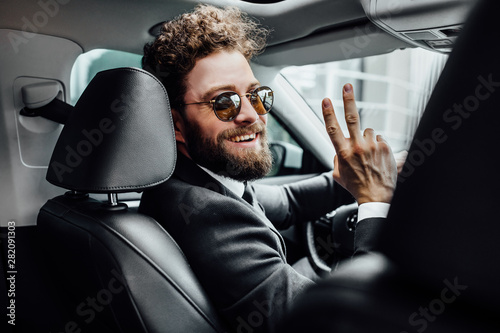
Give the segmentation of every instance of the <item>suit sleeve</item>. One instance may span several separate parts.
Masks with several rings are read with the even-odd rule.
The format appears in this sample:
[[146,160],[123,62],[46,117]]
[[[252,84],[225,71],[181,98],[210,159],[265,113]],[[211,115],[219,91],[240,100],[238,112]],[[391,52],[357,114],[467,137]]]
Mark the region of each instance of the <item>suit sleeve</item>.
[[381,231],[384,227],[386,218],[368,218],[361,220],[357,223],[356,228],[354,240],[354,256],[367,253],[376,249],[380,235]]
[[[264,210],[266,215],[278,229],[284,229],[289,227],[298,221],[307,221],[316,219],[344,204],[352,203],[353,198],[345,195],[340,195],[339,191],[345,191],[341,186],[335,183],[331,171],[312,178],[284,186],[259,185],[255,183],[254,188],[255,193]],[[354,255],[365,253],[372,251],[375,247],[379,238],[379,234],[384,224],[385,218],[367,218],[360,221],[357,225],[354,240]],[[343,201],[345,197],[352,201]]]
[[262,206],[268,219],[279,229],[285,229],[298,222],[303,222],[316,219],[344,204],[353,202],[355,200],[349,195],[341,194],[344,189],[339,185],[335,183],[331,171],[311,178],[283,186],[278,186],[258,184],[253,184],[257,199]]

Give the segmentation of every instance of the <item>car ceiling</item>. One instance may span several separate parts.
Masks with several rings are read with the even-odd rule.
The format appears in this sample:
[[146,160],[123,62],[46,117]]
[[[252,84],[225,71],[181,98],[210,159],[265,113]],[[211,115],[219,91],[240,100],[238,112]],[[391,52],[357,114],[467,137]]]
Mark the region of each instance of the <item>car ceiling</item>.
[[[86,50],[98,47],[115,45],[136,52],[141,50],[144,43],[150,37],[147,33],[148,29],[158,22],[169,20],[193,8],[200,1],[182,0],[128,0],[111,0],[105,1],[93,0],[79,1],[75,0],[33,1],[3,0],[0,5],[1,19],[2,28],[22,29],[25,17],[32,21],[37,12],[43,9],[40,3],[57,3],[59,8],[54,10],[52,17],[49,17],[47,24],[40,27],[41,33],[63,37],[74,40]],[[209,0],[203,2],[218,5],[236,5],[260,20],[262,24],[270,26],[275,29],[270,44],[277,44],[305,36],[320,28],[327,26],[365,18],[363,9],[358,1],[346,0],[289,0],[271,4],[256,4],[243,1],[225,0]]]
[[[352,41],[359,36],[359,31],[368,31],[373,35],[369,46],[351,55],[356,57],[387,52],[400,48],[412,46],[406,42],[380,30],[369,21],[365,8],[370,5],[370,0],[286,0],[273,3],[252,3],[248,1],[269,2],[273,0],[206,0],[205,3],[221,6],[236,5],[254,17],[262,24],[273,30],[265,53],[259,59],[262,64],[272,66],[277,65],[309,63],[346,58],[345,52],[340,52],[338,46],[342,41]],[[142,54],[143,45],[153,38],[148,32],[151,27],[160,22],[171,19],[193,8],[200,1],[186,0],[88,0],[84,1],[70,0],[45,0],[35,1],[13,0],[1,0],[0,5],[0,28],[30,32],[35,28],[37,33],[60,37],[71,40],[78,44],[84,52],[97,48],[108,48]],[[317,52],[317,56],[310,55]]]

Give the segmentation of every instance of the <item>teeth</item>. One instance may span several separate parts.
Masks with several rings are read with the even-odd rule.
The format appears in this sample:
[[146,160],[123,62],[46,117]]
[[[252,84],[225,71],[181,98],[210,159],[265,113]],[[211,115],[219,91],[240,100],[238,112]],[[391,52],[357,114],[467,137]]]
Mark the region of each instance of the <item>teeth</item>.
[[257,134],[253,133],[245,135],[237,136],[230,138],[230,141],[234,142],[238,142],[242,141],[251,140],[255,139],[256,135]]

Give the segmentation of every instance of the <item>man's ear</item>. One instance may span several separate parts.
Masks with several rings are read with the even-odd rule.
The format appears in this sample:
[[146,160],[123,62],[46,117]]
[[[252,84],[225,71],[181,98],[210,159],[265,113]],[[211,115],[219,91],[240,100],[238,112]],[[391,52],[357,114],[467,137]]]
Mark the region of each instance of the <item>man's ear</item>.
[[176,109],[172,109],[171,111],[174,125],[175,135],[176,140],[178,144],[181,143],[185,145],[186,143],[184,136],[185,130],[185,125],[183,117],[180,114]]
[[188,152],[187,145],[185,137],[186,130],[186,126],[184,118],[177,109],[172,109],[171,111],[174,125],[175,135],[177,146],[177,151],[185,155],[186,157],[191,158]]

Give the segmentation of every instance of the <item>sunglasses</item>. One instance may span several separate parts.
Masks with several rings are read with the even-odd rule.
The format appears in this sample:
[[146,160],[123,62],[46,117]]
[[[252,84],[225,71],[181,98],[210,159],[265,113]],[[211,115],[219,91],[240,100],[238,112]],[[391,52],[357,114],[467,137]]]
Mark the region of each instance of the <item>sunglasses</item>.
[[274,93],[272,89],[266,86],[260,86],[253,90],[253,91],[240,96],[235,92],[232,91],[224,92],[218,95],[212,100],[204,102],[188,103],[183,105],[204,104],[213,104],[213,109],[216,115],[221,121],[228,122],[234,120],[241,110],[241,97],[247,97],[258,115],[265,115],[271,110],[274,99]]

